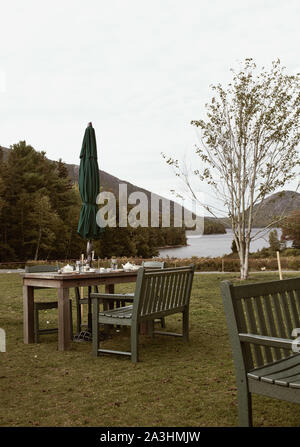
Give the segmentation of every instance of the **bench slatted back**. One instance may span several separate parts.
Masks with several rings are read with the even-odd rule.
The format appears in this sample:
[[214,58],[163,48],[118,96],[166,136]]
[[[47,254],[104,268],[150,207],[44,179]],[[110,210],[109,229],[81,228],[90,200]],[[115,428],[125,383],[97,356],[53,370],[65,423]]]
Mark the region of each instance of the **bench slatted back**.
[[142,263],[142,267],[154,269],[152,268],[164,268],[165,262],[155,261],[143,261]]
[[57,266],[49,265],[35,265],[33,266],[25,266],[25,272],[28,273],[33,273],[50,272],[56,272],[58,271],[58,267]]
[[[221,286],[225,311],[229,333],[231,340],[231,344],[237,348],[239,341],[238,333],[247,333],[291,339],[292,329],[300,327],[300,277],[290,279],[245,285],[234,286],[228,281],[222,282]],[[292,354],[290,350],[257,345],[246,343],[242,343],[240,349],[245,365],[247,371],[284,358],[288,357]],[[237,352],[238,356],[239,349],[232,349]]]
[[192,283],[194,272],[194,265],[186,267],[172,268],[149,270],[143,268],[139,269],[133,309],[133,317],[138,315],[141,318],[151,314],[167,311],[168,309],[181,308],[189,305]]

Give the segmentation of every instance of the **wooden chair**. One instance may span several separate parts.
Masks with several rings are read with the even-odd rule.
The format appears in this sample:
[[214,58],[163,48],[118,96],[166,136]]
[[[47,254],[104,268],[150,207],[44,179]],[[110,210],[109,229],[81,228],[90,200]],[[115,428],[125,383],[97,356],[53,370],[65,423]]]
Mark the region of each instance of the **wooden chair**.
[[[126,293],[124,294],[117,294],[115,304],[116,302],[116,306],[118,309],[121,305],[123,306],[127,304],[125,303],[132,303],[134,298],[135,293]],[[142,267],[152,271],[155,269],[163,269],[165,265],[165,262],[155,261],[142,261]],[[165,322],[165,318],[161,318],[157,320],[161,323],[161,327],[164,328],[166,327]],[[114,303],[110,303],[113,305],[110,307],[114,308]]]
[[[163,269],[165,265],[165,262],[155,261],[143,261],[142,264],[143,267],[149,269]],[[165,318],[161,318],[157,321],[160,321],[162,329],[166,327],[165,321]]]
[[[91,306],[91,302],[89,298],[90,294],[91,294],[92,288],[90,285],[88,288],[88,296],[84,297],[85,296],[81,296],[80,289],[79,287],[75,287],[76,310],[77,314],[77,326],[76,330],[78,335],[84,329],[88,328],[82,322],[82,306],[87,305],[88,309],[88,313],[91,313],[91,309],[89,307]],[[94,292],[98,294],[98,286],[94,286]]]
[[[39,312],[42,310],[48,310],[58,308],[58,301],[53,301],[41,302],[34,302],[34,337],[35,343],[40,343],[40,335],[43,334],[57,333],[59,328],[45,328],[41,329],[39,322]],[[58,267],[50,265],[36,265],[34,266],[25,266],[25,273],[55,272],[58,272]],[[70,328],[71,338],[73,338],[73,333],[72,310],[72,301],[70,298]],[[34,287],[34,289],[42,289],[39,287]]]
[[221,282],[221,288],[225,312],[235,367],[238,396],[239,426],[252,426],[252,393],[260,394],[271,397],[292,402],[300,403],[300,349],[299,344],[296,352],[297,341],[291,338],[294,329],[300,330],[300,277],[297,278],[243,285],[234,286],[228,281]]
[[[138,343],[139,325],[143,322],[148,322],[152,323],[152,329],[154,320],[171,314],[182,313],[182,334],[156,331],[152,330],[152,334],[157,334],[180,336],[188,342],[189,336],[189,306],[194,270],[194,265],[187,267],[160,269],[150,271],[144,268],[139,269],[133,303],[134,304],[110,310],[106,310],[100,311],[99,304],[105,300],[116,300],[119,294],[112,294],[92,293],[91,297],[93,305],[93,335],[92,339],[93,349],[93,355],[98,356],[100,352],[127,355],[131,356],[132,362],[138,362]],[[131,327],[131,352],[118,351],[99,349],[99,324],[112,325],[123,325]]]
[[[88,287],[88,297],[81,297],[80,289],[76,286],[75,291],[76,304],[77,316],[77,334],[79,334],[82,330],[86,329],[86,325],[82,325],[82,315],[81,306],[85,305],[89,305],[90,303],[89,297],[92,291],[92,287]],[[118,295],[119,299],[116,299],[115,303],[110,302],[112,309],[114,306],[119,307],[122,305],[125,305],[125,302],[132,302],[134,297],[134,293],[129,293],[123,294]],[[165,263],[157,261],[143,261],[142,266],[149,269],[160,268],[158,269],[164,268]],[[165,319],[161,317],[160,322],[162,328],[165,328]],[[93,286],[94,293],[98,293],[98,286]],[[89,312],[91,313],[91,308]]]

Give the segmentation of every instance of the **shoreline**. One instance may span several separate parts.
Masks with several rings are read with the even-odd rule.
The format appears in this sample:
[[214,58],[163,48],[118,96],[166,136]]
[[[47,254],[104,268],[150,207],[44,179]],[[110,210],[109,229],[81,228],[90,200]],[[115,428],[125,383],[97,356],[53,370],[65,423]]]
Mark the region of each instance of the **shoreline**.
[[156,250],[170,249],[175,248],[180,248],[190,246],[190,244],[184,244],[180,245],[169,245],[161,247],[155,247]]

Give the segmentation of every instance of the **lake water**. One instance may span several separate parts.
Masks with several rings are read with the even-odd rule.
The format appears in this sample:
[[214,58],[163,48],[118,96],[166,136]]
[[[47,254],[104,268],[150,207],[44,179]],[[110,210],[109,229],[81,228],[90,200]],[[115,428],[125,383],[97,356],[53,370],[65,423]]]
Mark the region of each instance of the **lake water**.
[[[232,253],[231,252],[231,247],[233,239],[233,234],[231,229],[227,229],[225,234],[217,234],[197,236],[189,236],[187,239],[187,246],[182,247],[161,249],[159,255],[161,257],[166,257],[189,258],[193,256],[202,257],[217,257]],[[257,251],[264,247],[269,247],[269,230],[260,234],[258,239],[251,242],[250,249],[251,252]],[[260,229],[254,229],[251,234],[253,235],[257,233]],[[281,235],[281,230],[277,229],[279,239]]]

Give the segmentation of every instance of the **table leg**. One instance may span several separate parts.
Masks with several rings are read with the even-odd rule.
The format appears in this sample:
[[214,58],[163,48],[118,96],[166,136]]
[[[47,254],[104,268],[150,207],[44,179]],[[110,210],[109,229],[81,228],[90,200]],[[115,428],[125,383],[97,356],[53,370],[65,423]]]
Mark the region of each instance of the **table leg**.
[[34,288],[30,286],[23,286],[23,315],[24,343],[34,343]]
[[149,324],[146,320],[146,322],[141,322],[140,324],[139,333],[142,335],[149,335],[151,332],[151,327],[150,329]]
[[70,318],[69,295],[69,288],[59,288],[58,291],[58,349],[61,351],[70,350]]

